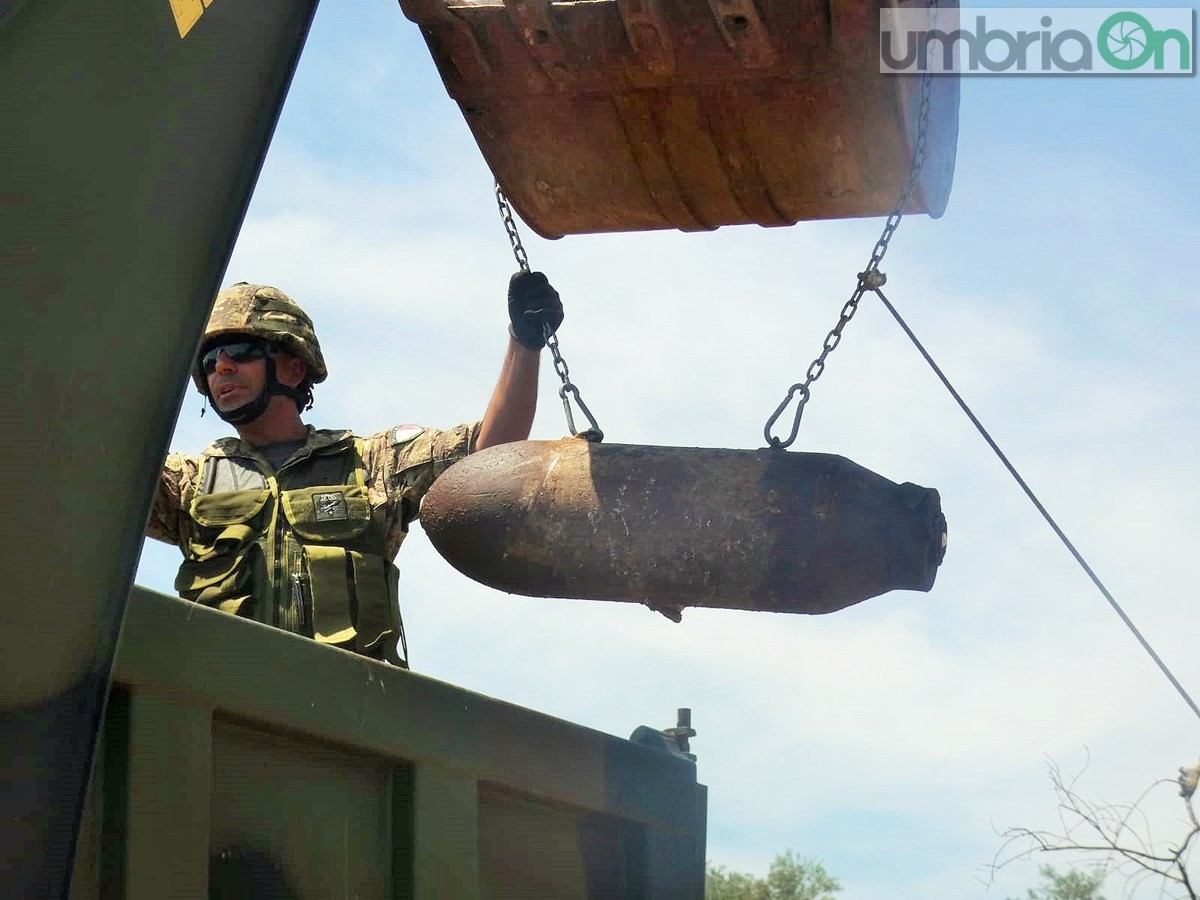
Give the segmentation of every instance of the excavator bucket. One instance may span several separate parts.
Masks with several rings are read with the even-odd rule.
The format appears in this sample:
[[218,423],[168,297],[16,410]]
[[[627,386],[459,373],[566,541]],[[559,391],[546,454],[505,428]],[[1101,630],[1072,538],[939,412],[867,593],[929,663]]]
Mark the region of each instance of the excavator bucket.
[[421,506],[422,526],[439,552],[465,575],[494,588],[523,595],[646,603],[675,619],[685,605],[799,613],[829,613],[893,589],[929,591],[945,552],[947,531],[937,491],[908,483],[898,485],[844,458],[827,454],[600,444],[569,438],[555,442],[526,441],[490,448],[455,464],[437,480]]
[[[912,167],[919,120],[921,78],[879,72],[879,18],[889,4],[856,0],[450,0],[399,0],[405,15],[420,26],[450,96],[456,101],[500,186],[529,226],[546,238],[581,233],[666,229],[709,230],[728,224],[790,225],[802,220],[883,215],[893,210]],[[942,215],[951,189],[957,132],[958,77],[932,78],[924,165],[905,211]]]

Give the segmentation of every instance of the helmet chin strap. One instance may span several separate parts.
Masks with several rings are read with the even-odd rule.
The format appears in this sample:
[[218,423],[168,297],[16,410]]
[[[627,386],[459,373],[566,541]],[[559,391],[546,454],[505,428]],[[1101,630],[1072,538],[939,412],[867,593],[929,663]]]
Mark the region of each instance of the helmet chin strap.
[[252,422],[265,412],[273,395],[289,396],[299,407],[300,397],[299,391],[277,381],[274,358],[268,357],[266,361],[265,385],[254,399],[232,410],[224,411],[213,400],[213,409],[222,420],[234,426],[242,425]]

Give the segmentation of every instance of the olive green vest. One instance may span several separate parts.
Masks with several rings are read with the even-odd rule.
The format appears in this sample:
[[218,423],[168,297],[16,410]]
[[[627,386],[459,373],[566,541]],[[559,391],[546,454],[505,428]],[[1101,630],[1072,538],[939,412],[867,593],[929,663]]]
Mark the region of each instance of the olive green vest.
[[205,455],[194,492],[182,499],[193,524],[175,586],[182,597],[378,659],[394,659],[396,639],[403,638],[397,599],[398,570],[386,556],[384,509],[373,511],[368,500],[360,442],[351,435],[291,458],[275,471],[259,458],[243,455]]

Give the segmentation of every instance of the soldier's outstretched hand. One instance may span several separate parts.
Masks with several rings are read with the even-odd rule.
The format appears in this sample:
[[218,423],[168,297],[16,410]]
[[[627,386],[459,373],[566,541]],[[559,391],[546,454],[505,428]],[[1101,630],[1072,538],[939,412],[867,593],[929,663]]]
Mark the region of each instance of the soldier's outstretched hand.
[[543,325],[548,325],[552,334],[556,332],[564,317],[562,302],[557,291],[552,287],[543,273],[522,271],[513,275],[510,281],[508,293],[508,306],[512,332],[517,341],[530,349],[539,350],[545,346],[545,336]]

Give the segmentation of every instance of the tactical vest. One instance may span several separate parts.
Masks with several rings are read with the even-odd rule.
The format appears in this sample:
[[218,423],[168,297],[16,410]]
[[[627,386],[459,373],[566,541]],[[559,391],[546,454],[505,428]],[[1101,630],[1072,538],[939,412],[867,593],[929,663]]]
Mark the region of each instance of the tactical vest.
[[372,510],[367,493],[361,441],[349,436],[289,459],[277,471],[256,457],[205,455],[193,495],[182,499],[194,525],[174,587],[184,598],[379,659],[393,657],[396,639],[403,636],[397,597],[398,571],[385,554],[385,509]]

